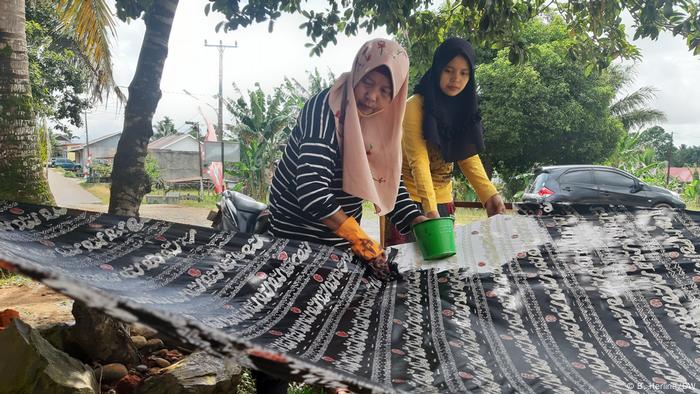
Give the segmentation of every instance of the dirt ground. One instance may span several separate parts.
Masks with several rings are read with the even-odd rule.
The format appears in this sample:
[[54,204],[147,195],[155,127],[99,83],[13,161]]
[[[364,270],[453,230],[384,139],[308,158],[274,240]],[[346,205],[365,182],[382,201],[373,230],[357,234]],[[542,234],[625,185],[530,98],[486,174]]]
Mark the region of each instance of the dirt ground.
[[41,329],[59,323],[64,323],[73,324],[74,320],[71,312],[73,301],[69,298],[55,292],[43,285],[32,281],[27,280],[20,284],[6,285],[0,288],[0,311],[7,309],[13,309],[18,311],[22,320],[33,327]]

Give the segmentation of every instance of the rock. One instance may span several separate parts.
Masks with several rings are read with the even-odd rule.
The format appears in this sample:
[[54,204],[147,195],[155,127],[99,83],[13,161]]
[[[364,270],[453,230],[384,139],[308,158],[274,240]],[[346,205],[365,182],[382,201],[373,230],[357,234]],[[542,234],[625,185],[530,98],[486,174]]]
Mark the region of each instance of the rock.
[[21,392],[39,392],[67,394],[72,393],[92,393],[99,392],[99,386],[91,369],[87,366],[63,352],[55,348],[35,330],[25,323],[18,319],[14,319],[6,329],[0,332],[0,348],[2,352],[0,359],[0,391],[12,393]]
[[119,381],[116,385],[115,389],[118,394],[130,394],[134,393],[137,387],[141,384],[142,380],[139,376],[133,374],[129,374],[121,379]]
[[148,351],[154,351],[160,349],[164,347],[164,344],[162,340],[158,338],[152,338],[147,341],[147,342],[144,348]]
[[161,369],[157,367],[153,367],[148,369],[147,374],[152,376],[155,375],[159,375],[161,371]]
[[144,336],[138,335],[136,336],[132,336],[131,339],[137,349],[141,349],[145,347],[147,344],[147,340]]
[[137,365],[135,368],[137,372],[144,374],[148,371],[148,367],[146,365],[140,364],[141,365]]
[[169,367],[162,369],[160,375],[147,377],[135,392],[142,394],[197,394],[228,393],[235,392],[240,381],[242,370],[240,366],[202,352],[195,352]]
[[40,330],[42,337],[46,339],[50,343],[57,349],[69,353],[72,353],[68,350],[69,346],[67,340],[71,327],[70,325],[64,323],[60,323]]
[[138,351],[132,342],[126,325],[89,306],[77,300],[73,305],[72,313],[76,322],[70,331],[69,340],[80,352],[86,359],[105,363],[116,362],[128,365],[138,364],[139,360]]
[[158,367],[163,368],[169,367],[171,364],[170,362],[162,358],[158,357],[154,357],[150,359],[158,366]]
[[157,333],[158,332],[142,324],[138,323],[133,323],[130,328],[130,332],[132,336],[142,336],[148,339],[154,338]]
[[182,353],[177,350],[174,350],[162,349],[154,353],[155,356],[162,358],[169,361],[171,363],[176,362],[182,359],[183,357]]
[[122,364],[116,363],[112,363],[96,368],[95,372],[95,376],[99,379],[101,376],[101,380],[108,383],[115,382],[119,380],[128,374],[128,369]]

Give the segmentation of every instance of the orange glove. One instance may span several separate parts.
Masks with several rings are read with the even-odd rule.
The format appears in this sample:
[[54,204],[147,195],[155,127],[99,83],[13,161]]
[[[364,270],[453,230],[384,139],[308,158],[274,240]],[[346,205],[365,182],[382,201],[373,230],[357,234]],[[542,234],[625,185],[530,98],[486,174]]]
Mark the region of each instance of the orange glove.
[[355,254],[364,260],[367,261],[373,260],[383,254],[383,250],[380,245],[370,238],[362,229],[354,217],[350,216],[345,220],[335,232],[335,234],[349,241],[353,252]]

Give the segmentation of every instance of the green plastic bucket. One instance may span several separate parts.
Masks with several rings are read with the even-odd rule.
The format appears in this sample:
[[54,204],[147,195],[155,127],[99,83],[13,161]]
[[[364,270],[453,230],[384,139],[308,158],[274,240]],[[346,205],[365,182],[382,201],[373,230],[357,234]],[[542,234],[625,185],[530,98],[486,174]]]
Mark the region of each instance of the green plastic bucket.
[[450,217],[441,217],[427,220],[413,226],[413,230],[422,255],[425,260],[431,260],[445,258],[456,254],[456,250],[454,230],[454,218]]

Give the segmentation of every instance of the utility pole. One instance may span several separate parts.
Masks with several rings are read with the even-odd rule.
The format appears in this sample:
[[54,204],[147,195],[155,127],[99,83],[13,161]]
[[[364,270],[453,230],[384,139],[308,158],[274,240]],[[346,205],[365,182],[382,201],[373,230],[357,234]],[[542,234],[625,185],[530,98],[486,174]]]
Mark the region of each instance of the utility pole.
[[669,149],[667,163],[666,185],[666,187],[668,187],[670,175],[671,162],[673,153],[673,137],[674,133],[672,130],[671,137],[671,145]]
[[87,168],[83,170],[84,174],[87,170],[89,176],[89,168],[88,161],[90,157],[89,148],[88,130],[87,111],[84,111],[85,131],[85,137],[86,141],[85,146],[86,150],[85,165]]
[[196,131],[197,135],[197,139],[199,155],[199,176],[200,174],[199,181],[199,196],[198,200],[201,202],[203,199],[203,173],[202,150],[202,145],[200,141],[201,135],[199,128],[199,123],[191,121],[184,122],[191,126],[192,130]]
[[223,56],[225,48],[238,48],[236,40],[233,45],[224,45],[220,39],[219,44],[215,45],[208,44],[205,39],[204,45],[207,47],[216,47],[219,51],[219,82],[218,105],[218,125],[217,125],[219,137],[221,144],[221,153],[222,175],[222,180],[223,182],[224,170],[224,150],[223,127]]

